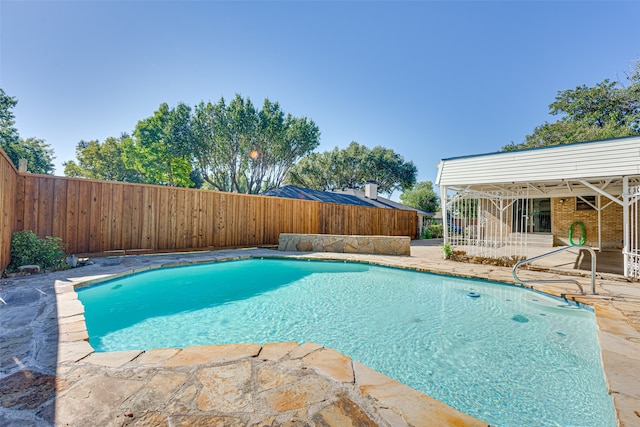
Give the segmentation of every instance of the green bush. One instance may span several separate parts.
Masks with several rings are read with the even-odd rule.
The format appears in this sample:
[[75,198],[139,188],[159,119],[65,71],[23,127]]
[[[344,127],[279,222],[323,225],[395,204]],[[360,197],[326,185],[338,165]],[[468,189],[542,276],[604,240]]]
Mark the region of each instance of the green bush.
[[58,270],[66,268],[67,265],[65,261],[66,256],[65,252],[66,246],[59,237],[46,236],[44,239],[40,239],[41,244],[40,255],[36,258],[44,269]]
[[423,238],[427,239],[442,238],[443,236],[443,228],[442,224],[432,223],[423,230]]
[[11,248],[10,252],[11,256],[11,260],[7,269],[10,273],[17,271],[18,267],[25,265],[38,265],[44,270],[48,269],[57,270],[65,268],[65,246],[60,238],[48,236],[42,239],[30,230],[15,232],[12,236]]
[[441,246],[443,253],[445,259],[449,259],[451,257],[454,252],[454,248],[453,247],[450,243],[448,243],[441,245]]

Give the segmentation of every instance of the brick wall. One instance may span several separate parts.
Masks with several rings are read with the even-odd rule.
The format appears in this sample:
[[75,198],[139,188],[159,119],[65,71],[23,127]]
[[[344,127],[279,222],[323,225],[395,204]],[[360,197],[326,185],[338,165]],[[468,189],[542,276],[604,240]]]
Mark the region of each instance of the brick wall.
[[[576,197],[552,198],[552,233],[554,236],[554,245],[569,245],[569,233],[571,225],[575,222],[582,222],[585,227],[587,240],[585,244],[591,246],[598,246],[598,215],[596,210],[576,210]],[[622,248],[623,236],[622,207],[616,203],[612,203],[602,210],[601,225],[602,223],[602,248]],[[573,232],[573,239],[574,243],[578,244],[581,237],[581,228],[576,225]],[[606,205],[610,201],[602,196],[601,201],[602,205]]]

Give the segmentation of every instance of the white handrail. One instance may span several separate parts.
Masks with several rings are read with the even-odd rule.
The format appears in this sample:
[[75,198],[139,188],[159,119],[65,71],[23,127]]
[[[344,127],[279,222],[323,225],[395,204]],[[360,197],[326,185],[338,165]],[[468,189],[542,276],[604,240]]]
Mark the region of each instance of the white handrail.
[[521,261],[515,264],[512,270],[512,275],[515,281],[520,284],[543,283],[566,283],[568,282],[577,284],[580,290],[581,294],[585,294],[582,286],[579,281],[572,279],[556,279],[534,280],[522,280],[517,277],[516,271],[519,266],[541,258],[567,250],[571,249],[588,250],[591,254],[591,294],[596,296],[595,287],[596,259],[596,253],[590,246],[567,246]]

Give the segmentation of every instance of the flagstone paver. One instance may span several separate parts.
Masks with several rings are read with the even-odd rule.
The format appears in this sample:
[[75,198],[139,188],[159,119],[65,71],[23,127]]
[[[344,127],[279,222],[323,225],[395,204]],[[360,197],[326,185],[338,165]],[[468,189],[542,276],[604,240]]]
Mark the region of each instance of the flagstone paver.
[[71,362],[78,361],[86,357],[94,351],[87,341],[74,341],[72,342],[60,342],[58,349],[58,363]]
[[302,372],[292,372],[292,369],[287,369],[287,366],[279,364],[277,365],[266,364],[258,369],[257,374],[258,385],[260,391],[269,390],[288,384],[291,384],[299,380]]
[[322,345],[316,343],[308,342],[294,348],[288,355],[292,358],[301,358],[317,350],[322,348]]
[[348,357],[332,349],[324,348],[311,353],[303,358],[303,362],[309,367],[315,369],[322,374],[328,376],[337,381],[350,383],[354,382],[354,376],[351,358]]
[[198,397],[198,409],[202,411],[207,411],[216,410],[221,412],[230,413],[245,411],[250,412],[254,412],[253,401],[253,393],[250,381],[252,376],[252,366],[250,361],[244,361],[238,363],[216,367],[204,368],[200,370],[197,377],[198,381],[203,385]]
[[116,410],[124,401],[144,387],[145,382],[141,380],[133,380],[113,377],[104,373],[98,373],[72,386],[57,397],[55,415],[55,424],[60,425],[78,426],[85,425],[106,425],[113,424],[116,417],[120,415]]
[[[93,265],[67,271],[0,280],[0,295],[7,304],[0,305],[0,425],[14,426],[44,425],[165,426],[394,426],[478,426],[486,424],[385,376],[319,343],[296,343],[240,344],[104,353],[95,353],[87,341],[83,307],[73,287],[89,281],[102,280],[134,270],[143,270],[169,264],[184,264],[221,259],[276,256],[347,260],[513,283],[510,269],[484,265],[464,264],[441,259],[438,248],[412,247],[412,255],[408,257],[320,253],[285,253],[261,249],[96,259]],[[596,296],[580,296],[574,284],[535,285],[536,290],[592,305],[595,311],[605,373],[621,426],[634,426],[640,423],[640,321],[640,285],[605,276],[598,280]],[[567,273],[579,278],[588,290],[588,279],[580,273],[538,268],[543,271],[520,271],[522,278],[559,277]]]
[[115,351],[113,352],[95,352],[87,356],[83,361],[85,363],[89,363],[95,365],[114,367],[121,366],[133,360],[144,352],[140,351]]
[[187,347],[168,360],[164,365],[165,367],[180,366],[218,362],[225,362],[240,359],[246,357],[253,357],[257,356],[261,348],[258,344],[229,344],[227,345],[205,346]]
[[374,427],[378,425],[350,399],[343,397],[336,402],[325,407],[312,417],[312,421],[321,426],[336,427],[349,427],[353,426],[364,427]]
[[282,358],[291,351],[295,348],[298,347],[298,343],[294,342],[284,342],[280,343],[268,343],[263,345],[259,357],[264,360],[278,360]]
[[330,397],[329,391],[331,387],[326,379],[312,375],[303,377],[300,381],[287,385],[277,390],[268,392],[264,398],[271,408],[279,412],[285,412],[307,407],[326,400]]
[[172,348],[170,349],[156,349],[144,352],[136,359],[137,365],[153,365],[158,364],[167,360],[171,358],[181,350],[176,348]]

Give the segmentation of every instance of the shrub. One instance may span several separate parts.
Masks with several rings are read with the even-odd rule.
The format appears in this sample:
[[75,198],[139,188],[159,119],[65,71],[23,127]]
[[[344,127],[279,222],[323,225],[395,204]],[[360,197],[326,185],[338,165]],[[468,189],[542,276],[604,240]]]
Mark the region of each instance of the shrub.
[[67,264],[65,261],[66,256],[65,252],[66,246],[59,237],[46,236],[44,239],[40,239],[41,246],[40,249],[39,256],[36,258],[41,266],[45,269],[59,270],[65,268]]
[[448,243],[441,245],[441,246],[443,253],[443,255],[445,259],[449,259],[454,252],[454,248],[453,247],[450,243]]
[[8,267],[8,271],[15,271],[20,266],[25,265],[36,264],[36,255],[40,246],[40,239],[31,231],[21,231],[13,234],[12,238],[10,251],[11,261]]
[[443,228],[442,224],[433,223],[429,225],[423,230],[423,238],[427,239],[442,238],[443,236]]
[[12,235],[11,248],[10,250],[11,260],[7,270],[14,273],[21,265],[39,265],[43,270],[48,269],[58,270],[65,267],[65,246],[60,238],[48,236],[42,239],[30,230],[16,232]]

